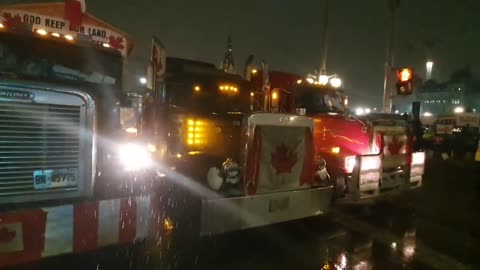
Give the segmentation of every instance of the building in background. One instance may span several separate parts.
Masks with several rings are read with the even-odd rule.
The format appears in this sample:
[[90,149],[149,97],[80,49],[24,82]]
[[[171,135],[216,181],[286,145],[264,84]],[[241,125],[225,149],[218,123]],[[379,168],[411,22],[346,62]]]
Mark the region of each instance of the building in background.
[[393,101],[395,108],[401,112],[411,112],[411,103],[414,101],[421,101],[421,113],[429,113],[434,115],[451,114],[457,111],[476,112],[480,112],[480,80],[474,77],[469,66],[467,66],[452,73],[448,81],[442,82],[437,82],[433,80],[429,80],[416,86],[416,93],[408,97],[394,97]]

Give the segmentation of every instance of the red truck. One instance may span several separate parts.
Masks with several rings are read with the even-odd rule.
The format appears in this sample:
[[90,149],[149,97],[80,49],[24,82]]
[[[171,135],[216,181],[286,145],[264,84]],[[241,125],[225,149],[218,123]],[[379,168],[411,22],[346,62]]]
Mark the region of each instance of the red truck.
[[[266,77],[260,70],[252,70],[251,77],[255,91],[259,91],[264,85],[264,78],[268,78],[268,83],[270,91],[268,101],[274,111],[287,112],[294,112],[298,114],[304,114],[312,118],[315,124],[314,140],[316,153],[327,161],[327,169],[335,186],[335,197],[343,201],[356,200],[366,198],[374,198],[384,194],[390,194],[396,191],[403,191],[421,186],[425,156],[423,152],[412,153],[413,140],[410,134],[408,121],[400,115],[386,114],[371,114],[360,118],[349,112],[348,105],[348,97],[343,90],[327,82],[323,84],[308,81],[303,77],[290,73],[270,71]],[[368,175],[368,171],[375,172],[368,180],[362,179]]]

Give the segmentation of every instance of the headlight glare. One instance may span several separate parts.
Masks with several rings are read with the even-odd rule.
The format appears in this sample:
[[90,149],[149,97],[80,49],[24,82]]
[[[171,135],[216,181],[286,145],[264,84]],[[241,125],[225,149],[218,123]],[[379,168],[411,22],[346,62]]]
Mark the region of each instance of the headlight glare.
[[152,166],[153,163],[151,157],[149,150],[146,146],[128,143],[119,147],[119,158],[120,162],[124,169],[129,171],[133,171],[146,168]]

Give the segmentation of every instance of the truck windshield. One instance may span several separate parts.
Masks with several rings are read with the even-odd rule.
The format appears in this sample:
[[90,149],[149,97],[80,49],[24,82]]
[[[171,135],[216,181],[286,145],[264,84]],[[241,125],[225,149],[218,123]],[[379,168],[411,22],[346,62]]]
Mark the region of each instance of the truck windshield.
[[0,74],[2,77],[17,78],[22,78],[47,82],[61,81],[66,82],[84,82],[121,87],[122,65],[122,59],[120,54],[89,46],[79,46],[60,39],[39,37],[28,35],[5,33],[0,33]]
[[202,83],[194,83],[198,80],[194,80],[194,82],[167,81],[167,103],[173,105],[185,108],[192,112],[211,113],[245,112],[249,111],[250,105],[250,93],[248,87],[243,82],[235,83],[225,83],[221,81],[212,81],[206,82],[202,79]]
[[343,96],[339,92],[332,90],[327,90],[310,87],[298,87],[296,93],[296,108],[305,108],[308,113],[329,113],[327,112],[341,113],[345,111],[344,100]]

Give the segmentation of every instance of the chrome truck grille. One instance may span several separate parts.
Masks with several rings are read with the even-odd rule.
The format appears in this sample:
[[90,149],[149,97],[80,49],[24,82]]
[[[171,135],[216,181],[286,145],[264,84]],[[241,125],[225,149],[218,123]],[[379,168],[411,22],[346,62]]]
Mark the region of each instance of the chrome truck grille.
[[[91,178],[91,171],[92,149],[86,151],[85,146],[91,145],[92,139],[85,138],[86,120],[86,104],[79,97],[62,93],[35,91],[34,97],[49,103],[38,103],[29,101],[0,99],[0,204],[42,200],[49,200],[72,197],[83,195],[90,186]],[[56,104],[62,100],[69,105]]]

